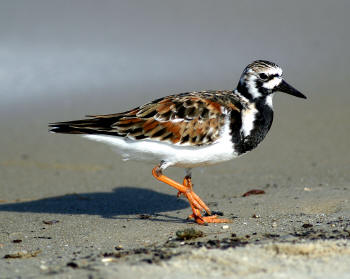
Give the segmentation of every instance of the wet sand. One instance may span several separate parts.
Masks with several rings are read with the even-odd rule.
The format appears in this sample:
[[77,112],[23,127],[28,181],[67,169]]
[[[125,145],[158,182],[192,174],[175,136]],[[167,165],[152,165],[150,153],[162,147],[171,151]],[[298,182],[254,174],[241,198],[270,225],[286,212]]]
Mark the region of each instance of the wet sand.
[[[1,133],[0,181],[0,278],[35,278],[53,275],[57,278],[79,277],[84,278],[163,278],[179,278],[190,275],[194,278],[229,276],[233,278],[275,278],[293,274],[295,278],[348,278],[350,262],[349,252],[350,236],[350,199],[349,112],[350,98],[346,93],[333,98],[322,95],[313,95],[306,101],[286,96],[275,96],[275,121],[266,139],[256,150],[241,158],[225,164],[193,170],[194,189],[214,211],[221,211],[225,218],[232,218],[233,222],[225,227],[221,225],[199,226],[185,219],[191,210],[183,198],[177,199],[173,189],[153,179],[150,165],[134,162],[124,162],[105,145],[85,140],[78,136],[47,134],[47,123],[51,121],[68,120],[89,113],[83,103],[73,112],[50,103],[31,105],[20,110],[1,110]],[[176,232],[189,228],[202,231],[204,236],[189,240],[176,240]],[[184,170],[173,168],[166,172],[170,176],[181,181]],[[265,190],[265,194],[242,197],[244,193],[253,189]],[[126,103],[116,104],[116,111],[124,110]]]

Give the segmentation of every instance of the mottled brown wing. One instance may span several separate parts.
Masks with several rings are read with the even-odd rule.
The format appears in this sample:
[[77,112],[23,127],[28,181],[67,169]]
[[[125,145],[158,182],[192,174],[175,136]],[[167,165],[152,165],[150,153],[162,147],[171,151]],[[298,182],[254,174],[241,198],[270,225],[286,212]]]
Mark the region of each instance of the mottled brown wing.
[[173,98],[169,97],[165,98],[157,102],[147,104],[125,115],[111,126],[120,134],[137,139],[142,139],[149,138],[157,140],[172,142],[174,144],[186,144],[201,145],[213,142],[219,137],[224,122],[225,116],[222,112],[221,105],[206,99],[190,96]]
[[89,119],[68,122],[54,123],[52,125],[54,132],[62,132],[92,134],[104,134],[120,136],[135,139],[150,139],[160,141],[167,141],[175,144],[184,145],[188,144],[197,145],[205,145],[216,141],[220,135],[222,128],[225,123],[225,110],[237,109],[232,103],[227,104],[219,102],[216,95],[206,94],[184,93],[159,99],[129,111],[123,113],[104,115],[96,115]]

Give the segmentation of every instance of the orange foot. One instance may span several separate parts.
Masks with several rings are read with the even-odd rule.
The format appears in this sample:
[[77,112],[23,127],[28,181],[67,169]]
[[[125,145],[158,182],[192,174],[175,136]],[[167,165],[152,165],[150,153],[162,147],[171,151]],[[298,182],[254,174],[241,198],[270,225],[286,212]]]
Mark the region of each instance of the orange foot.
[[232,220],[228,219],[220,219],[217,215],[205,216],[201,216],[200,212],[199,211],[199,215],[195,216],[194,214],[189,215],[188,218],[189,219],[195,218],[196,223],[206,225],[204,224],[211,223],[232,223]]
[[[156,166],[152,171],[153,176],[157,179],[173,187],[178,190],[177,196],[184,195],[188,200],[192,209],[192,214],[188,217],[189,219],[194,218],[195,222],[199,224],[216,223],[231,223],[232,221],[228,219],[221,219],[216,215],[211,215],[211,211],[207,205],[202,201],[198,195],[193,192],[192,187],[191,177],[187,176],[185,177],[182,185],[179,183],[162,174],[162,172],[159,166]],[[206,211],[209,216],[202,216],[201,211]]]

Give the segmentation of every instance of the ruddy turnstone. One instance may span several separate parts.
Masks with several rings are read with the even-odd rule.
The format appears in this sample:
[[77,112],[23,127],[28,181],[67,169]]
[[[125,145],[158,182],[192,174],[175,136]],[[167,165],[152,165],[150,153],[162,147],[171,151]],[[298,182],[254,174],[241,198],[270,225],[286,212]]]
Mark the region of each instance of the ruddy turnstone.
[[[236,158],[252,150],[263,140],[270,128],[273,120],[272,98],[277,91],[284,92],[297,97],[306,98],[303,94],[285,82],[282,76],[282,69],[274,63],[262,60],[258,60],[248,65],[243,71],[236,90],[188,92],[161,98],[125,112],[105,115],[90,115],[87,119],[63,122],[50,123],[51,131],[55,133],[80,134],[89,139],[109,144],[125,158],[154,162],[158,164],[153,168],[152,173],[155,178],[177,189],[179,196],[183,194],[188,200],[192,209],[192,214],[188,218],[193,218],[198,224],[211,223],[223,223],[231,221],[211,214],[210,208],[192,191],[191,168],[200,166],[216,164]],[[175,181],[164,175],[163,171],[170,166],[174,166],[186,168],[186,174],[182,184]],[[204,210],[209,216],[201,215]]]

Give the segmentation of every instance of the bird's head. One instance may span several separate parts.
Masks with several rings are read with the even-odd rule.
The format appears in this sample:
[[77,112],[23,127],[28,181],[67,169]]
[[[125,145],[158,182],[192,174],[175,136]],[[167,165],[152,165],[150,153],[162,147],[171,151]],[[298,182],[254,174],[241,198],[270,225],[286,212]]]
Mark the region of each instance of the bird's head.
[[237,90],[244,96],[250,100],[265,98],[272,95],[276,91],[282,92],[301,98],[305,98],[307,97],[294,88],[285,81],[282,75],[283,73],[282,69],[277,65],[275,63],[263,60],[257,60],[248,65],[243,72],[238,85]]

